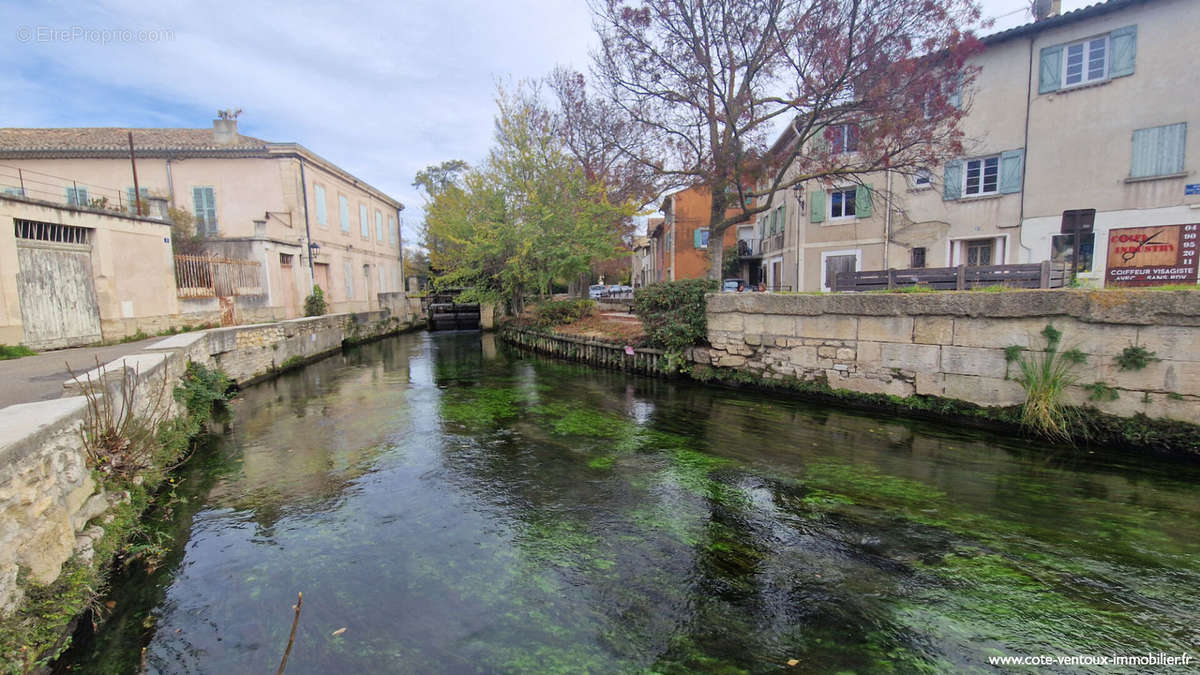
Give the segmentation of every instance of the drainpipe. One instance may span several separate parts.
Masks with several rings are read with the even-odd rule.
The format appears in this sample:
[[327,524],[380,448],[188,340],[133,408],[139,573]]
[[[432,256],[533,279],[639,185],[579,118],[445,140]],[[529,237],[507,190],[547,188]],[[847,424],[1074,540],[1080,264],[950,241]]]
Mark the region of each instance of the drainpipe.
[[166,175],[168,186],[168,193],[169,205],[172,209],[176,207],[172,173],[171,166],[171,158],[167,157],[165,161]]
[[1023,243],[1023,231],[1025,192],[1026,185],[1025,178],[1030,157],[1029,148],[1029,130],[1032,95],[1032,77],[1033,65],[1034,37],[1031,36],[1029,40],[1028,68],[1027,77],[1027,101],[1025,114],[1023,146],[1024,160],[1022,164],[1021,189],[1019,203],[1018,245],[1028,253],[1029,262],[1033,261],[1033,254],[1032,249]]
[[299,157],[300,174],[306,236],[306,253],[309,261],[310,281],[310,295],[313,291],[313,287],[315,284],[315,276],[311,235],[309,220],[309,211],[307,203],[307,198],[304,161],[303,156]]
[[892,211],[891,212],[892,180],[892,173],[889,169],[886,173],[887,180],[886,180],[885,211],[885,221],[883,251],[883,267],[885,270],[890,269],[889,262],[890,240],[890,231]]

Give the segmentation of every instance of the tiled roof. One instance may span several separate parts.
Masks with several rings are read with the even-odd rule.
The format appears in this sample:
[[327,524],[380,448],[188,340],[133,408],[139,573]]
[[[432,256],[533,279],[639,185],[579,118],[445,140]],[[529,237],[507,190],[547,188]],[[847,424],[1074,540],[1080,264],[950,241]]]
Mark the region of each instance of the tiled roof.
[[213,129],[87,127],[83,128],[0,128],[0,152],[68,152],[75,153],[92,151],[107,152],[128,150],[128,133],[133,132],[135,151],[196,151],[265,150],[269,144],[261,139],[238,134],[233,143],[218,145],[214,140]]
[[1130,6],[1151,2],[1153,0],[1108,0],[1064,13],[1040,21],[1028,23],[989,35],[984,36],[980,39],[986,44],[999,42],[1009,39],[1043,31],[1062,25],[1109,13]]

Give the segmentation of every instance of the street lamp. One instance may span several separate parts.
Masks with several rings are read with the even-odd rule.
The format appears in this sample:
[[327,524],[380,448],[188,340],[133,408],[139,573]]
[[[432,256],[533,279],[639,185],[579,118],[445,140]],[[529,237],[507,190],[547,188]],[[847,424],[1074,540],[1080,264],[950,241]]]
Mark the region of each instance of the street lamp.
[[804,195],[805,191],[805,187],[803,182],[793,185],[791,188],[798,203],[799,212],[803,212],[805,208],[805,199]]

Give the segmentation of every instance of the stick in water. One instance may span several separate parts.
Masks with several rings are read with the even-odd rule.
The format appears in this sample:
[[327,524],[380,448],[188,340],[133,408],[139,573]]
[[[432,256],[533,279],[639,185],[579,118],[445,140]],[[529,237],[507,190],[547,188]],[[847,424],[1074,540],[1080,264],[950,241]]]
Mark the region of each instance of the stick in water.
[[295,614],[287,646],[283,655],[282,660],[277,671],[277,675],[283,675],[292,647],[294,643],[297,627],[300,616],[303,600],[303,595],[300,591],[296,605],[294,606]]

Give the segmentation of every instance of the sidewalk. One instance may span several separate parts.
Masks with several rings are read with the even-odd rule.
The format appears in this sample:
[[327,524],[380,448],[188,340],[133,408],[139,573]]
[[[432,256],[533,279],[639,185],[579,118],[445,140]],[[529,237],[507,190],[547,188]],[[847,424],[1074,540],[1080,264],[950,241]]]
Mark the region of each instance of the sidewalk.
[[100,347],[84,347],[50,351],[16,359],[0,361],[0,409],[15,404],[60,398],[63,392],[62,383],[71,378],[67,365],[79,375],[95,368],[97,359],[101,365],[130,354],[136,353],[165,338],[155,337],[141,341]]

